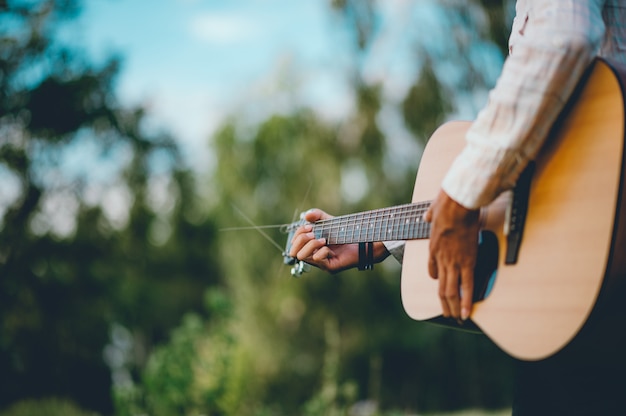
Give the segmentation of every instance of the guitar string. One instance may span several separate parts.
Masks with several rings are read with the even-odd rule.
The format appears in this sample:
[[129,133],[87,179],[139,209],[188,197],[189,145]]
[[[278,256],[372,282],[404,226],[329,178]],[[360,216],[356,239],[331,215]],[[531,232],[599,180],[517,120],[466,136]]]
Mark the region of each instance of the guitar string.
[[266,233],[258,226],[248,217],[236,206],[233,204],[232,206],[234,210],[238,212],[245,220],[251,224],[251,227],[255,229],[264,237],[275,247],[282,253],[283,253],[284,249]]
[[[323,235],[330,234],[331,239],[330,243],[342,243],[360,241],[404,239],[421,238],[429,237],[430,225],[421,220],[425,211],[430,205],[430,201],[414,203],[332,218],[314,224],[314,229]],[[360,225],[364,223],[370,225],[364,232]],[[383,236],[383,230],[388,232],[388,237]],[[354,240],[355,233],[359,239]],[[351,235],[352,239],[348,238],[347,234]]]
[[[405,204],[399,206],[383,208],[354,214],[350,214],[319,221],[313,224],[313,229],[322,235],[329,234],[342,228],[349,228],[351,232],[351,239],[334,237],[336,241],[328,241],[329,244],[339,244],[351,241],[369,240],[369,234],[374,239],[382,241],[397,239],[423,238],[428,236],[430,225],[421,219],[430,205],[430,201]],[[220,231],[231,231],[254,230],[258,232],[282,253],[284,249],[266,233],[262,229],[270,229],[283,228],[288,231],[303,225],[304,221],[293,222],[289,224],[257,225],[237,207],[233,205],[234,209],[251,225],[243,227],[231,227],[221,228]],[[365,230],[365,236],[360,236],[363,232],[360,226],[363,222],[373,226]],[[390,234],[389,238],[382,238],[383,230],[385,230]],[[397,223],[398,218],[405,221]],[[385,221],[387,226],[382,226]]]
[[[418,231],[423,228],[425,223],[421,220],[423,216],[423,212],[417,212],[406,215],[393,215],[379,214],[375,216],[360,216],[315,227],[316,229],[325,232],[331,232],[335,231],[340,234],[363,235],[367,238],[370,234],[375,235],[382,235],[384,230],[397,240],[398,235],[404,235],[408,233],[415,234],[416,226]],[[361,224],[365,224],[365,228],[361,228]]]
[[422,214],[429,207],[430,203],[416,203],[412,204],[407,204],[394,207],[385,208],[348,215],[340,216],[316,222],[315,224],[323,226],[328,224],[333,225],[340,221],[350,221],[360,217],[362,218],[367,216],[371,219],[384,218],[390,214],[401,213],[417,213]]
[[[353,214],[346,216],[337,217],[330,219],[317,222],[318,225],[323,226],[327,225],[334,226],[339,222],[351,222],[355,223],[362,222],[366,216],[368,220],[387,219],[398,214],[404,214],[408,213],[412,215],[417,214],[422,215],[427,206],[420,207],[419,205],[415,204],[413,205],[383,209],[361,213]],[[406,216],[405,214],[402,218]]]
[[[222,228],[218,231],[235,231],[256,230],[276,247],[282,252],[284,251],[279,244],[268,235],[261,230],[265,229],[272,229],[281,228],[287,230],[295,224],[301,224],[294,221],[298,214],[298,208],[295,209],[291,224],[284,224],[262,225],[261,226],[257,225],[249,218],[236,206],[233,203],[232,206],[245,220],[251,224],[251,226],[239,227],[228,227]],[[300,204],[302,206],[308,197],[313,184],[311,180],[308,187],[308,188]]]
[[220,228],[219,231],[239,231],[248,230],[269,229],[273,229],[287,227],[291,224],[275,224],[273,225],[263,225],[259,226],[255,225],[250,226],[230,227]]

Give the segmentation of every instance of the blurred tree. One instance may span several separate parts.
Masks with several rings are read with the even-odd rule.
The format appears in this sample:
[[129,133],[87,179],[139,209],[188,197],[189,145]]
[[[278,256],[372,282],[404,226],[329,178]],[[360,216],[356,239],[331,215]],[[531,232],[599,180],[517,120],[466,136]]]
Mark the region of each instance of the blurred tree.
[[[488,39],[491,32],[486,30],[487,13],[480,3],[432,2],[443,17],[440,23],[451,36],[434,45],[431,35],[415,31],[409,36],[417,64],[414,78],[401,99],[390,103],[385,93],[385,79],[370,80],[362,66],[381,32],[381,2],[332,1],[354,38],[353,50],[355,57],[350,80],[353,90],[354,112],[340,123],[323,122],[313,111],[296,105],[286,114],[269,114],[259,122],[248,125],[240,110],[211,139],[218,166],[205,183],[210,217],[224,227],[250,227],[218,233],[223,288],[218,292],[228,300],[228,314],[219,315],[209,306],[210,320],[189,315],[151,357],[141,383],[121,395],[120,414],[169,412],[179,414],[345,414],[358,403],[381,409],[409,409],[417,411],[450,410],[472,407],[498,408],[510,404],[510,360],[484,337],[412,322],[403,312],[399,295],[399,266],[390,260],[368,273],[350,271],[331,277],[315,269],[299,279],[290,278],[280,256],[285,237],[277,226],[294,220],[299,212],[315,204],[336,215],[407,202],[410,195],[421,149],[432,129],[465,104],[461,98],[475,90],[486,90],[494,80],[488,65],[502,56]],[[381,123],[390,104],[401,116],[415,146],[405,151],[411,164],[396,163],[392,141]],[[273,107],[269,102],[251,102],[255,109]],[[486,51],[497,56],[489,61],[481,52]],[[421,2],[408,3],[410,7],[421,8]]]
[[[332,278],[316,270],[297,281],[286,281],[278,259],[266,260],[275,250],[259,235],[246,236],[242,230],[221,237],[225,273],[235,301],[235,323],[242,333],[240,340],[257,353],[256,371],[265,384],[259,393],[265,403],[288,414],[295,411],[328,414],[344,411],[358,400],[371,400],[381,407],[426,410],[450,410],[471,407],[500,407],[508,405],[511,395],[510,360],[484,337],[416,324],[404,316],[399,299],[399,270],[392,263],[371,273],[346,272]],[[382,110],[388,103],[384,93],[386,79],[372,82],[365,74],[364,62],[383,30],[380,5],[374,2],[337,1],[332,3],[342,14],[354,37],[354,114],[336,126],[323,123],[311,112],[296,107],[291,114],[271,116],[257,126],[247,127],[233,120],[214,137],[215,150],[219,161],[214,181],[221,202],[214,211],[222,224],[244,223],[237,210],[243,210],[255,224],[282,224],[289,215],[290,206],[302,209],[315,205],[339,215],[408,201],[420,152],[413,154],[415,165],[389,168],[392,145],[381,126]],[[432,36],[416,31],[411,38],[418,66],[417,75],[402,101],[390,104],[399,106],[416,143],[423,145],[434,128],[464,105],[463,96],[488,89],[495,81],[494,70],[487,67],[491,62],[501,63],[501,56],[489,37],[487,11],[478,3],[445,2],[435,7],[443,16],[441,23],[452,36],[433,45]],[[272,240],[281,239],[280,234],[269,229]]]
[[515,0],[480,0],[480,3],[489,17],[489,36],[494,43],[498,46],[502,54],[504,55],[508,54],[508,44],[507,44],[510,31],[512,17],[514,13]]
[[[220,239],[224,270],[234,300],[235,313],[232,325],[248,355],[256,357],[252,364],[256,376],[248,379],[250,391],[257,392],[260,401],[283,414],[343,414],[358,401],[369,400],[386,409],[452,410],[472,406],[505,407],[510,396],[507,389],[510,372],[507,358],[482,336],[445,330],[413,322],[403,312],[399,296],[399,268],[390,260],[369,273],[349,271],[335,277],[314,270],[297,280],[289,277],[275,248],[255,231],[226,232]],[[236,124],[226,125],[215,137],[215,146],[219,161],[215,179],[221,203],[214,208],[221,224],[245,224],[236,207],[250,216],[255,224],[280,224],[290,217],[290,208],[315,205],[339,214],[395,204],[412,184],[395,182],[384,172],[385,137],[376,126],[376,111],[366,113],[376,99],[357,90],[358,112],[344,123],[360,127],[347,138],[343,126],[329,126],[316,119],[311,111],[297,110],[290,116],[272,116],[251,131]],[[348,190],[361,188],[359,200],[352,200],[342,184],[349,180]],[[285,236],[269,228],[266,234],[283,244]],[[367,140],[378,144],[368,150]],[[353,176],[355,167],[363,174]],[[492,365],[487,372],[483,365]]]
[[[395,49],[387,52],[411,68],[415,68],[413,80],[402,103],[402,113],[407,127],[414,135],[415,139],[423,145],[436,127],[453,114],[475,113],[484,101],[483,97],[486,91],[493,86],[503,58],[506,54],[508,35],[515,1],[509,0],[476,0],[464,2],[446,0],[416,4],[410,2],[388,7],[374,0],[331,0],[331,6],[352,35],[353,69],[355,79],[362,79],[371,60],[380,59],[372,50],[384,41],[387,48],[394,44]],[[394,7],[403,18],[393,20],[394,24],[402,24],[402,30],[398,33],[385,22]],[[411,45],[407,52],[405,44]]]
[[[202,289],[220,280],[215,257],[210,254],[216,230],[200,209],[193,177],[186,168],[172,139],[161,132],[146,133],[144,127],[145,112],[140,108],[124,109],[115,100],[114,83],[121,64],[114,58],[96,68],[76,52],[54,42],[58,25],[79,13],[78,1],[41,0],[4,2],[0,8],[0,178],[3,184],[0,201],[0,409],[20,399],[54,396],[73,399],[83,407],[106,413],[112,412],[111,385],[130,384],[155,343],[163,341],[185,311],[202,311]],[[124,327],[130,334],[127,344],[111,330]]]

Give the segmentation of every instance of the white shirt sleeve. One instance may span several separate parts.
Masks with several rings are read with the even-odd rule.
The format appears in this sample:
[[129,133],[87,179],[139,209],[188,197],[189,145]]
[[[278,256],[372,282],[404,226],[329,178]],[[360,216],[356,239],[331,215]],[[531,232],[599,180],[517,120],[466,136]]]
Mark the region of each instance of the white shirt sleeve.
[[385,241],[383,243],[391,255],[402,265],[405,243],[404,241]]
[[466,137],[466,146],[454,162],[443,181],[442,188],[453,199],[467,208],[476,208],[489,204],[503,191],[513,187],[517,178],[530,159],[534,158],[546,138],[550,128],[563,107],[583,72],[600,50],[605,32],[602,11],[604,2],[600,0],[576,0],[564,1],[545,0],[518,2],[510,43],[510,53],[495,87],[490,93],[488,102],[468,131]]

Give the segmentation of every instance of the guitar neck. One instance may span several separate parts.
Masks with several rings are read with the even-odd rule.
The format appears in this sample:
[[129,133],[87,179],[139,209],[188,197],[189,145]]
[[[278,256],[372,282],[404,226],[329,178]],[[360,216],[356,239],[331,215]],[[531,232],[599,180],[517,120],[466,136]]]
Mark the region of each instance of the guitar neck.
[[317,238],[326,238],[328,244],[347,244],[365,242],[420,239],[428,238],[430,234],[430,225],[422,219],[431,202],[408,204],[341,216],[313,223],[313,231]]

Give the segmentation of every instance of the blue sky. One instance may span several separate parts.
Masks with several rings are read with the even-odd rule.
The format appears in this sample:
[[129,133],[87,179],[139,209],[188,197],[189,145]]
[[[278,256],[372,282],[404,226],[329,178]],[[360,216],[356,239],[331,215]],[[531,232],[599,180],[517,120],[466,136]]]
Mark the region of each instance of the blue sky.
[[[225,116],[237,110],[241,111],[266,97],[279,94],[285,83],[296,83],[300,100],[332,113],[345,113],[350,105],[342,91],[346,92],[342,68],[346,61],[342,54],[349,46],[346,34],[341,32],[341,25],[325,0],[208,0],[90,0],[84,2],[83,11],[73,27],[77,42],[85,47],[97,62],[111,54],[121,54],[125,60],[119,80],[118,93],[124,103],[141,103],[148,106],[157,124],[169,129],[183,141],[194,165],[206,164],[208,137]],[[281,100],[272,100],[279,106]]]
[[[96,62],[111,54],[122,54],[124,61],[118,87],[118,95],[125,104],[142,104],[148,107],[154,124],[168,129],[180,140],[192,166],[201,170],[209,170],[212,163],[208,139],[225,117],[234,113],[252,119],[293,108],[294,102],[315,108],[321,116],[338,121],[350,113],[353,106],[349,77],[354,65],[353,45],[339,16],[332,11],[327,0],[84,0],[83,12],[71,28],[78,44],[86,47]],[[367,55],[361,57],[360,70],[367,81],[380,82],[387,102],[399,102],[418,74],[415,49],[416,42],[433,54],[442,56],[442,71],[447,71],[452,79],[456,68],[445,67],[446,42],[454,23],[446,22],[444,5],[436,0],[386,0],[377,4],[381,17],[379,31]],[[385,107],[381,121],[382,130],[393,130],[391,140],[399,140],[397,157],[407,157],[403,147],[412,141],[402,139],[401,119],[393,109]],[[476,53],[482,59],[492,60],[488,67],[498,68],[500,58],[477,44]]]
[[[225,118],[234,114],[252,123],[276,112],[289,112],[295,105],[312,107],[320,117],[337,122],[346,121],[353,111],[352,71],[357,67],[365,81],[382,86],[383,105],[376,121],[389,140],[388,160],[391,166],[415,166],[420,150],[404,128],[400,103],[419,73],[418,50],[427,52],[436,62],[441,79],[454,91],[459,72],[452,57],[458,52],[449,41],[451,32],[458,32],[458,17],[448,17],[446,3],[439,0],[386,0],[376,3],[380,17],[377,33],[367,53],[355,60],[354,45],[340,17],[332,11],[327,0],[83,0],[83,10],[78,19],[62,29],[61,39],[86,50],[96,65],[112,54],[122,55],[124,64],[118,78],[117,94],[123,105],[144,105],[151,116],[149,125],[167,129],[178,139],[191,167],[203,173],[211,173],[214,161],[210,146],[211,135]],[[94,204],[101,204],[113,222],[123,224],[131,196],[123,189],[95,181],[86,198]],[[49,227],[62,236],[72,231],[77,203],[70,195],[58,195],[57,200],[45,201],[40,232]],[[495,80],[502,58],[494,48],[479,41],[468,33],[469,56],[488,72],[487,78]],[[455,95],[460,105],[456,116],[472,118],[486,98],[486,90]],[[76,176],[93,175],[93,169],[86,169],[83,155],[93,153],[93,149],[77,147],[68,152],[68,170]],[[473,19],[480,28],[484,24],[485,16],[478,13]],[[102,177],[110,179],[106,167],[101,164]],[[363,195],[346,195],[357,200]]]

